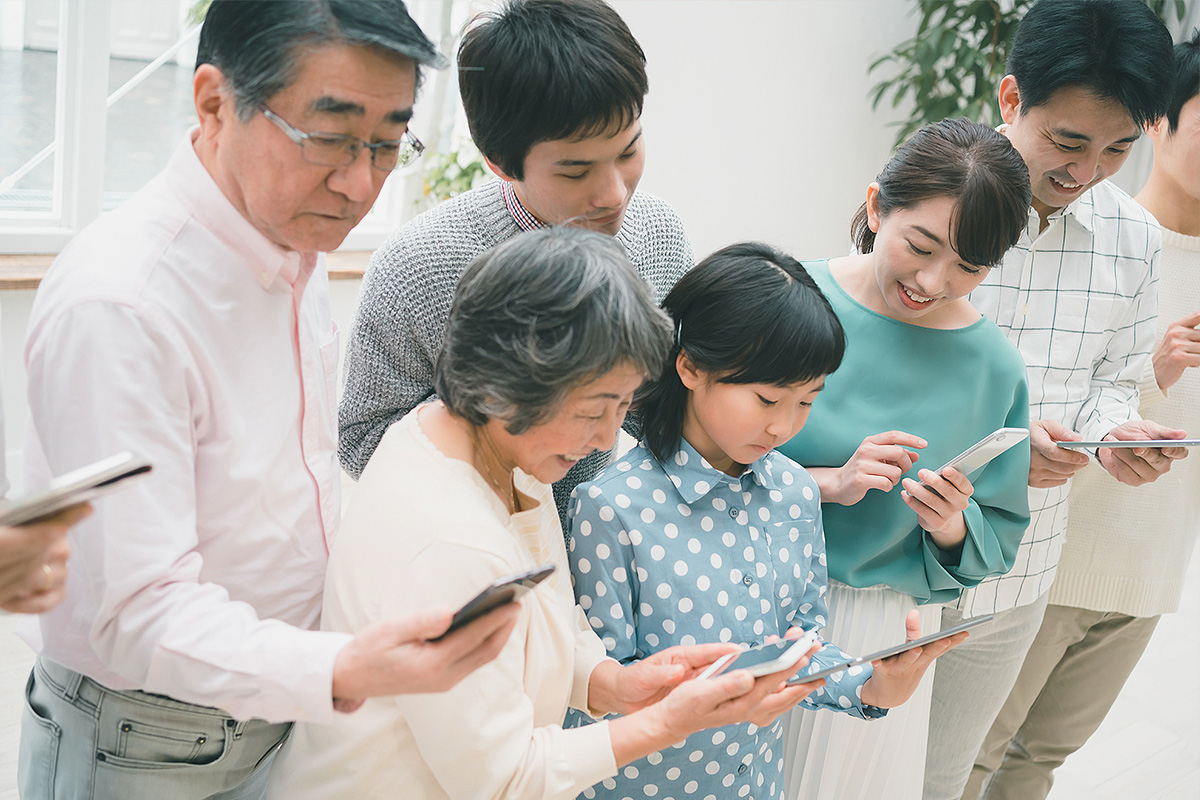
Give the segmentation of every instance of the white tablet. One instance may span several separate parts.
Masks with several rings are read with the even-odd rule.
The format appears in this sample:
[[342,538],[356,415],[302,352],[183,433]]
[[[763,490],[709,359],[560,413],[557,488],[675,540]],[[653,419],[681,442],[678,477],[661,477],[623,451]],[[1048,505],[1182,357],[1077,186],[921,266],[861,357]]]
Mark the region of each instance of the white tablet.
[[1151,439],[1149,440],[1118,440],[1096,441],[1061,441],[1056,443],[1060,448],[1071,449],[1120,448],[1159,448],[1200,446],[1200,439]]
[[0,525],[15,526],[36,522],[49,517],[72,506],[82,503],[124,485],[127,479],[148,473],[153,469],[150,464],[128,452],[124,452],[60,476],[41,489],[9,501],[0,501]]

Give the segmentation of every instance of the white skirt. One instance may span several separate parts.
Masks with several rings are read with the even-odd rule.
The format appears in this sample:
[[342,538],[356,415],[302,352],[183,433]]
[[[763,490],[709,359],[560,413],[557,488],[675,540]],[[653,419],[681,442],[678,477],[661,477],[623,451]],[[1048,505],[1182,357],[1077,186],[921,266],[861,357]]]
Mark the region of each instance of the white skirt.
[[[931,665],[913,696],[905,704],[889,710],[887,717],[867,721],[829,710],[794,709],[788,714],[785,737],[785,799],[798,800],[921,800],[934,669]],[[822,639],[836,644],[852,656],[865,654],[904,641],[906,613],[915,607],[920,609],[922,635],[940,630],[941,606],[936,604],[917,606],[913,598],[882,585],[861,589],[830,581],[827,597],[831,624],[822,633]]]

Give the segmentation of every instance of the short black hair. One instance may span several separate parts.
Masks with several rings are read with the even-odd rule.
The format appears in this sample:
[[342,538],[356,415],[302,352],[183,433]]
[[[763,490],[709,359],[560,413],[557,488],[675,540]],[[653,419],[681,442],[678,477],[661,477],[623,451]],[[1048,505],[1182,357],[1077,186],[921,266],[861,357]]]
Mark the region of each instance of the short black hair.
[[680,447],[689,394],[675,366],[681,350],[695,366],[714,376],[718,382],[736,384],[758,383],[783,386],[807,382],[837,370],[845,351],[845,333],[829,302],[803,266],[793,258],[763,243],[747,242],[728,246],[707,257],[677,283],[662,302],[675,324],[676,341],[658,379],[640,388],[633,405],[641,413],[645,444],[660,463],[671,457]]
[[459,87],[472,138],[482,154],[515,180],[524,180],[524,161],[532,147],[542,141],[582,138],[623,130],[640,117],[648,85],[645,54],[621,17],[602,0],[511,0],[498,12],[479,15],[465,34],[458,52]]
[[1200,93],[1200,27],[1193,30],[1192,38],[1175,45],[1174,52],[1176,69],[1173,91],[1165,114],[1169,124],[1169,131],[1172,135],[1177,130],[1181,110],[1183,105]]
[[[1006,137],[992,128],[961,118],[928,124],[900,146],[876,179],[880,189],[876,201],[880,216],[938,197],[951,197],[955,200],[950,227],[950,245],[966,263],[991,268],[1015,245],[1027,224],[1032,195],[1028,170],[1022,157]],[[873,252],[876,234],[868,226],[867,208],[864,202],[851,222],[851,237],[860,253]]]
[[1047,103],[1058,90],[1070,87],[1082,87],[1099,98],[1110,99],[1124,107],[1139,128],[1160,118],[1166,111],[1174,68],[1170,34],[1160,19],[1141,0],[1041,0],[1026,13],[1018,26],[1005,70],[1016,78],[1022,112]]
[[449,63],[408,14],[403,0],[213,0],[206,15],[199,40],[196,67],[210,63],[220,69],[236,96],[238,117],[247,121],[257,110],[258,106],[288,86],[293,79],[300,45],[315,47],[330,44],[365,46],[414,60],[418,86],[422,79],[421,65],[443,68]]

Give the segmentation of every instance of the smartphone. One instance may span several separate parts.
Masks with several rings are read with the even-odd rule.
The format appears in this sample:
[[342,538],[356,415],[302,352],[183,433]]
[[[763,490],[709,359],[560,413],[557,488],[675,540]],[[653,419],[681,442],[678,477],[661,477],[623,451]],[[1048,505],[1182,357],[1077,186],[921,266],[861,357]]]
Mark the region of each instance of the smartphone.
[[152,469],[150,464],[128,452],[123,452],[57,477],[43,488],[13,500],[0,502],[0,525],[16,526],[34,523],[52,516],[72,506],[80,504],[121,486],[127,486],[128,479],[149,473]]
[[953,467],[968,477],[992,460],[1012,447],[1028,438],[1030,432],[1026,429],[1004,427],[993,432],[942,465],[936,472],[940,475],[948,468]]
[[995,616],[990,614],[967,620],[958,625],[866,655],[858,657],[811,674],[799,674],[788,681],[788,685],[796,685],[813,681],[844,670],[850,667],[892,657],[917,647],[926,645],[992,620]]
[[767,644],[758,645],[738,652],[725,655],[715,661],[699,675],[697,679],[706,679],[732,669],[746,669],[754,678],[780,671],[798,663],[819,641],[815,631],[807,631],[796,640],[784,640]]
[[1200,446],[1200,439],[1153,439],[1151,440],[1138,440],[1084,441],[1061,441],[1056,443],[1060,448],[1069,449],[1124,448],[1156,448]]
[[498,579],[479,593],[456,612],[446,632],[430,641],[438,641],[458,629],[503,605],[516,601],[554,572],[556,567],[552,564],[546,564],[533,569]]

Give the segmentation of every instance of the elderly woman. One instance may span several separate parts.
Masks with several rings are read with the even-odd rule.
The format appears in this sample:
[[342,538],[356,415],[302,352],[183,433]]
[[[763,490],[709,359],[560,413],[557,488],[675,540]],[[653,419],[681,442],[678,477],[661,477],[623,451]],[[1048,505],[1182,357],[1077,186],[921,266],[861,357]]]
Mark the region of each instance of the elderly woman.
[[[436,371],[437,400],[419,407],[389,429],[362,475],[331,556],[322,627],[352,633],[381,619],[439,605],[457,607],[496,579],[550,562],[558,570],[524,597],[518,623],[499,657],[444,693],[374,699],[329,726],[298,725],[275,773],[271,795],[282,798],[366,798],[389,793],[413,800],[452,798],[571,798],[627,763],[678,742],[699,729],[746,720],[765,725],[814,687],[780,688],[790,670],[754,680],[744,671],[684,682],[732,646],[719,644],[669,649],[629,667],[612,661],[574,602],[561,530],[550,486],[592,450],[610,448],[635,391],[647,375],[659,372],[671,339],[671,326],[617,246],[604,236],[575,229],[553,228],[518,236],[476,259],[461,278]],[[624,715],[581,729],[560,728],[568,705],[598,717],[614,711]]]

